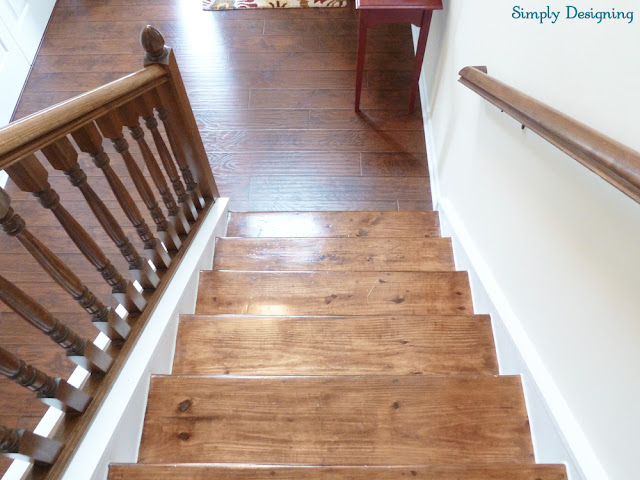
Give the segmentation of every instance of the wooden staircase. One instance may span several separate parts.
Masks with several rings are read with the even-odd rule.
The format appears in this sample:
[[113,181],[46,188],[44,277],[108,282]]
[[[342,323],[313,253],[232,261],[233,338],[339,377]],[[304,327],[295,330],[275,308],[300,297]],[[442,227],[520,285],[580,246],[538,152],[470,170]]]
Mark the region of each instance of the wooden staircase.
[[133,479],[387,479],[406,478],[478,480],[484,479],[553,480],[566,479],[565,466],[535,465],[527,414],[519,377],[499,376],[490,320],[486,315],[474,315],[467,273],[455,271],[450,240],[439,237],[438,216],[433,212],[312,212],[304,213],[231,213],[227,238],[217,239],[214,270],[201,273],[196,312],[180,319],[173,375],[152,377],[138,464],[111,465],[110,480]]

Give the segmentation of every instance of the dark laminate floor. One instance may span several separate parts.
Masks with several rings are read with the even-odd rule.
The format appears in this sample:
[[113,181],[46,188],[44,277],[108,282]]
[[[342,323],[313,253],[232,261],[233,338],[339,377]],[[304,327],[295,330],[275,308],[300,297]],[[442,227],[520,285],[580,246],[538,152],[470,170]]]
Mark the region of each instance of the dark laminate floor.
[[[425,148],[421,114],[407,115],[408,85],[413,56],[409,26],[380,26],[370,31],[361,115],[353,114],[357,20],[353,5],[343,9],[305,9],[202,12],[198,1],[148,0],[59,0],[16,113],[16,119],[141,68],[142,58],[137,35],[148,22],[158,28],[175,51],[221,194],[231,198],[233,210],[430,210]],[[0,236],[0,270],[84,335],[93,338],[96,332],[83,312],[52,283],[14,240]],[[73,367],[60,349],[0,304],[0,344],[55,376],[67,377]],[[10,184],[14,207],[36,234],[51,241],[55,251],[81,274],[82,279],[98,293],[108,295],[108,288],[60,232],[51,215]],[[30,394],[0,377],[0,425],[33,428],[46,408]],[[63,201],[89,231],[99,231],[95,220],[77,200],[79,196],[59,173],[52,173],[51,183],[61,194]],[[97,175],[85,157],[80,160],[90,176]],[[104,249],[114,257],[115,247],[103,241]],[[116,257],[113,262],[126,272],[126,265]],[[116,206],[105,190],[106,204]],[[0,458],[0,473],[9,463]]]

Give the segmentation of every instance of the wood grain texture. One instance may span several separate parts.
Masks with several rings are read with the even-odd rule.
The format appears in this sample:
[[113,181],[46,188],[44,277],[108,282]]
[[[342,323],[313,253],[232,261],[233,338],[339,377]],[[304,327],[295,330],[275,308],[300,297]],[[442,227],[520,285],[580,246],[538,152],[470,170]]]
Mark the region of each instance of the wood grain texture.
[[172,375],[438,375],[496,375],[498,369],[489,316],[400,317],[388,316],[337,317],[269,317],[182,315],[180,322]]
[[139,463],[212,462],[343,465],[518,463],[534,463],[527,416],[519,377],[375,377],[223,377],[157,376],[152,378],[139,456]]
[[310,271],[321,270],[344,271],[449,271],[454,270],[453,252],[450,239],[446,238],[350,238],[217,238],[213,269],[218,270],[273,271]]
[[205,141],[216,146],[217,152],[274,151],[290,150],[301,151],[366,152],[376,151],[395,152],[425,152],[424,138],[417,136],[411,132],[399,131],[392,135],[381,135],[377,132],[356,130],[304,130],[300,131],[282,130],[262,130],[256,131],[236,130],[202,131],[202,136]]
[[309,124],[311,129],[327,129],[364,130],[388,131],[401,130],[411,131],[416,130],[423,131],[423,125],[421,115],[416,113],[412,114],[408,114],[402,110],[379,110],[375,109],[361,111],[357,114],[351,110],[343,109],[323,109],[319,110],[310,110],[309,115]]
[[[354,90],[345,88],[313,88],[283,89],[276,88],[269,90],[256,90],[252,92],[249,105],[250,109],[274,108],[348,109],[353,109]],[[401,110],[406,116],[406,103],[409,97],[409,88],[403,88],[391,90],[362,90],[361,108],[366,110],[381,109],[387,110],[392,109]],[[357,115],[354,111],[351,115]],[[416,141],[420,138],[416,136]]]
[[297,152],[284,151],[280,152],[238,152],[234,153],[210,152],[208,156],[214,175],[226,177],[238,175],[280,175],[303,176],[358,176],[361,170],[360,165],[360,154],[356,152],[348,153],[338,152]]
[[307,272],[259,272],[205,271],[201,273],[195,313],[202,314],[296,315],[370,315],[383,314],[406,315],[449,315],[473,313],[467,273],[463,272],[349,272],[329,271]]
[[300,480],[396,480],[414,477],[423,480],[564,480],[568,479],[563,465],[521,465],[445,466],[426,466],[422,465],[373,467],[303,467],[271,465],[253,465],[241,466],[228,464],[188,465],[111,464],[109,472],[109,480],[172,480],[178,478],[187,480],[209,480],[213,478],[220,480]]
[[[308,125],[290,125],[294,110],[277,103],[264,117],[254,109],[253,119],[247,114],[250,96],[264,89],[311,89],[342,90],[339,104],[324,103],[327,112],[343,109],[345,114],[352,110],[355,63],[350,66],[344,62],[355,50],[355,43],[358,15],[352,4],[341,9],[302,9],[214,12],[202,12],[200,3],[171,0],[105,0],[96,4],[80,0],[57,0],[53,19],[46,33],[16,114],[16,119],[136,71],[143,65],[138,41],[142,18],[159,29],[175,52],[191,103],[206,111],[215,111],[221,114],[207,125],[207,130],[261,131],[272,118],[275,136],[282,130],[308,128]],[[336,151],[328,144],[315,151],[280,142],[280,150],[257,149],[239,152],[220,152],[214,142],[204,140],[218,181],[240,209],[253,210],[397,210],[399,205],[429,209],[428,191],[418,191],[426,182],[424,171],[408,171],[390,162],[387,170],[370,170],[369,177],[393,176],[399,171],[406,180],[387,185],[384,201],[375,192],[385,181],[338,182],[335,191],[332,183],[337,176],[360,177],[359,157],[364,150]],[[290,70],[229,70],[230,54],[283,53],[310,53],[316,51],[329,54],[335,51],[345,70],[304,70],[293,64]],[[46,238],[51,249],[70,263],[85,283],[93,287],[101,280],[94,268],[77,254],[77,249],[60,229],[56,227],[31,197],[34,208],[18,212],[27,219],[35,236]],[[371,99],[371,106],[397,104],[406,105],[404,76],[408,71],[375,70],[365,73],[365,97]],[[319,113],[314,129],[331,129],[327,125],[335,119],[333,130],[360,130],[391,138],[402,125],[415,125],[401,116],[401,109],[393,116],[368,110],[369,118],[381,119],[369,127],[353,117]],[[108,239],[103,243],[101,230],[60,172],[50,172],[50,180],[68,207],[124,274],[127,268]],[[0,342],[6,345],[20,344],[21,356],[37,361],[39,349],[45,362],[58,357],[47,354],[48,338],[33,337],[27,328],[15,324],[11,313],[0,312]],[[368,54],[395,53],[400,58],[410,58],[413,49],[410,29],[396,25],[370,31]],[[96,331],[72,302],[66,301],[57,286],[43,287],[43,300],[66,321],[85,336]],[[18,242],[1,241],[0,246],[0,271],[11,265],[13,255],[25,253]],[[122,224],[125,218],[105,182],[89,180]],[[11,278],[24,286],[38,275],[37,265],[30,265],[21,272],[12,271]],[[111,145],[104,145],[115,170],[130,191],[131,184]],[[0,390],[10,405],[27,405],[26,400],[6,389],[0,378]],[[80,164],[88,175],[103,178],[86,154],[80,154]],[[35,419],[13,409],[0,411],[18,422],[23,418]],[[318,180],[311,194],[301,200],[295,196],[314,185],[312,175]],[[126,233],[142,249],[134,230],[127,226]],[[348,193],[349,185],[361,185],[357,195]],[[17,202],[16,188],[9,182],[8,191]],[[405,192],[407,186],[415,195],[394,195],[392,191]],[[284,187],[284,182],[295,185],[301,175],[300,187]],[[419,139],[423,134],[412,126],[411,132]],[[386,142],[376,142],[372,148],[385,148]],[[24,342],[34,342],[30,351],[25,350]],[[42,283],[30,285],[35,294]],[[331,65],[331,54],[322,56]],[[410,176],[422,177],[419,181],[411,180]],[[55,175],[63,181],[55,185]],[[252,177],[280,176],[270,179]],[[237,122],[225,127],[226,122]]]
[[271,212],[235,212],[230,214],[227,235],[231,237],[412,237],[427,237],[440,236],[438,212]]

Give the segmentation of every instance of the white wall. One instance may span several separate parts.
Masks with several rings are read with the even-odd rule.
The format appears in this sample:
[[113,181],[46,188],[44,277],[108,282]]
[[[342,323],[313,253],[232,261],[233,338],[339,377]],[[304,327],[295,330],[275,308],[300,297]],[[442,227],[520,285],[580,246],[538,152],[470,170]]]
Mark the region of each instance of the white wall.
[[[466,250],[481,279],[587,479],[635,479],[640,471],[640,383],[637,379],[640,360],[640,206],[574,161],[460,84],[457,72],[466,65],[487,65],[491,75],[640,151],[640,5],[637,0],[552,2],[445,0],[445,11],[435,14],[423,69],[428,93],[425,115],[429,158],[436,203],[468,241]],[[567,4],[610,11],[635,9],[633,22],[574,20],[564,18]],[[511,19],[513,6],[531,7],[535,4],[563,12],[556,24]]]

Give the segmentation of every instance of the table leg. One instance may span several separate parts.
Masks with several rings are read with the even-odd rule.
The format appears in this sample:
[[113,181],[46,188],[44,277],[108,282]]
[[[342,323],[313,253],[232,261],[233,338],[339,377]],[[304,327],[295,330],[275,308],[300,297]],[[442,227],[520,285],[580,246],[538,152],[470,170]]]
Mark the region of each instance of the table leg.
[[366,47],[368,23],[368,12],[365,10],[361,10],[359,18],[359,26],[358,47],[357,56],[356,79],[355,108],[355,112],[360,112],[360,101],[362,85],[364,65]]
[[423,14],[414,62],[414,68],[412,78],[409,108],[409,113],[413,113],[416,98],[419,87],[419,82],[426,45],[432,17],[432,10],[425,10]]

